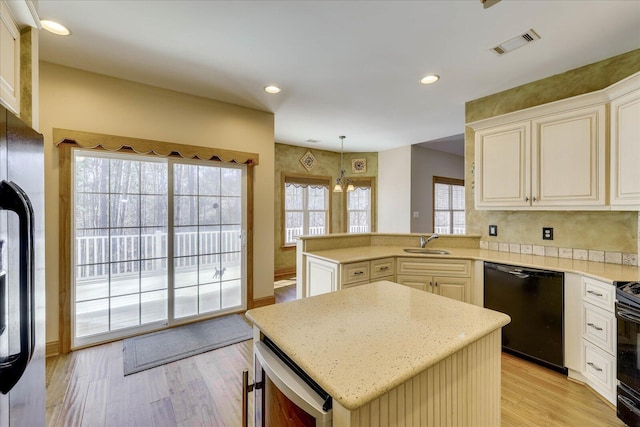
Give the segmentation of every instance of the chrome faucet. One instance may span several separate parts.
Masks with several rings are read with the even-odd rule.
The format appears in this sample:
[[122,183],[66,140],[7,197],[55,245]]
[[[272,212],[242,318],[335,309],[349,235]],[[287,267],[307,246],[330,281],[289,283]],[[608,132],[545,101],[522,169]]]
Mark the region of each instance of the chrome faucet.
[[427,239],[426,236],[422,235],[420,237],[420,248],[424,248],[429,242],[430,241],[439,237],[438,234],[434,233],[429,237]]

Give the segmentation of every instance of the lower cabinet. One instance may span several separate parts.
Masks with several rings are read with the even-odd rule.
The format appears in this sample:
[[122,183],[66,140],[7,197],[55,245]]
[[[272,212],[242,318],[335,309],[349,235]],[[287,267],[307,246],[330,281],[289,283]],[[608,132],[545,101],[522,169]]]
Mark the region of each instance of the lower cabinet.
[[616,405],[616,321],[614,308],[615,294],[615,287],[611,284],[590,278],[569,273],[565,273],[565,365],[568,369],[570,377],[585,383],[611,403]]
[[471,269],[470,262],[465,260],[449,260],[409,258],[397,258],[398,265],[396,281],[401,284],[421,290],[431,292],[443,296],[466,302],[471,302]]
[[388,258],[378,259],[369,261],[354,263],[343,264],[341,268],[341,284],[340,288],[346,288],[365,284],[376,281],[384,280],[395,281],[395,258],[390,257]]
[[306,265],[306,296],[312,296],[334,291],[345,288],[366,284],[375,281],[386,280],[395,281],[395,258],[391,257],[360,262],[341,264],[314,257],[307,256]]
[[586,277],[582,278],[582,309],[583,366],[582,373],[586,378],[589,385],[615,405],[616,397],[616,323],[614,303],[615,299],[615,287],[610,284]]

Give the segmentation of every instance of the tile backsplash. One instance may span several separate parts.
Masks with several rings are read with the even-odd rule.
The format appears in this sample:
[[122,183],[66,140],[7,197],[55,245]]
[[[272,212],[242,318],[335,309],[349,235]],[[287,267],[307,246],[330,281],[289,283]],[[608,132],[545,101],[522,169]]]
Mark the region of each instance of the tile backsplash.
[[593,249],[571,248],[525,244],[506,242],[501,242],[480,240],[480,249],[486,249],[495,251],[535,255],[588,261],[639,266],[638,254]]

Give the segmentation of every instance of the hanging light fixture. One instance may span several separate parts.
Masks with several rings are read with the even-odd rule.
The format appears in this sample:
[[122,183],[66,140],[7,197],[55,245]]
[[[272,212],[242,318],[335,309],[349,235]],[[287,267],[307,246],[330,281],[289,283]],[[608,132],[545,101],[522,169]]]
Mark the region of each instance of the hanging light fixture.
[[343,166],[344,146],[344,138],[347,137],[343,135],[338,137],[341,139],[341,154],[340,171],[340,175],[338,179],[337,177],[336,184],[334,187],[334,192],[343,192],[344,187],[346,186],[346,192],[354,191],[354,187],[351,180],[344,176],[345,170]]

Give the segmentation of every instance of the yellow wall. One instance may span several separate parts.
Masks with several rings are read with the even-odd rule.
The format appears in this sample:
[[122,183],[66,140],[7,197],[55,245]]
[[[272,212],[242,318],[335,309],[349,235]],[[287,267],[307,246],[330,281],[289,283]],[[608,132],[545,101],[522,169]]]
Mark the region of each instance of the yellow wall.
[[70,261],[58,259],[59,180],[58,154],[52,139],[52,128],[59,128],[92,132],[258,153],[259,165],[255,167],[254,196],[255,221],[254,230],[254,299],[273,296],[274,187],[274,115],[268,113],[127,81],[47,63],[40,62],[40,129],[45,139],[46,276],[47,302],[47,342],[58,342],[59,330],[58,283],[59,263]]
[[[590,211],[491,211],[474,209],[474,193],[471,185],[466,185],[467,215],[467,233],[482,235],[482,240],[572,248],[602,250],[638,254],[638,212]],[[639,49],[505,91],[466,103],[466,124],[471,122],[602,89],[640,70],[640,53]],[[465,183],[473,183],[474,142],[475,133],[467,126],[465,133]],[[554,228],[554,241],[542,240],[542,226]],[[488,237],[488,224],[498,224],[499,236]]]
[[[292,174],[310,176],[331,176],[333,185],[339,176],[340,166],[340,153],[276,143],[275,148],[275,183],[274,187],[275,199],[275,240],[274,244],[275,256],[275,273],[295,269],[296,263],[295,248],[289,248],[283,249],[284,238],[282,228],[282,174]],[[345,177],[356,179],[362,177],[377,177],[378,171],[377,153],[345,153],[344,158]],[[331,193],[331,233],[337,233],[344,232],[345,228],[344,219],[344,203],[345,193]],[[307,171],[299,161],[307,151],[311,152],[317,160],[316,164],[311,171]],[[351,159],[367,159],[367,170],[363,173],[352,173]]]

